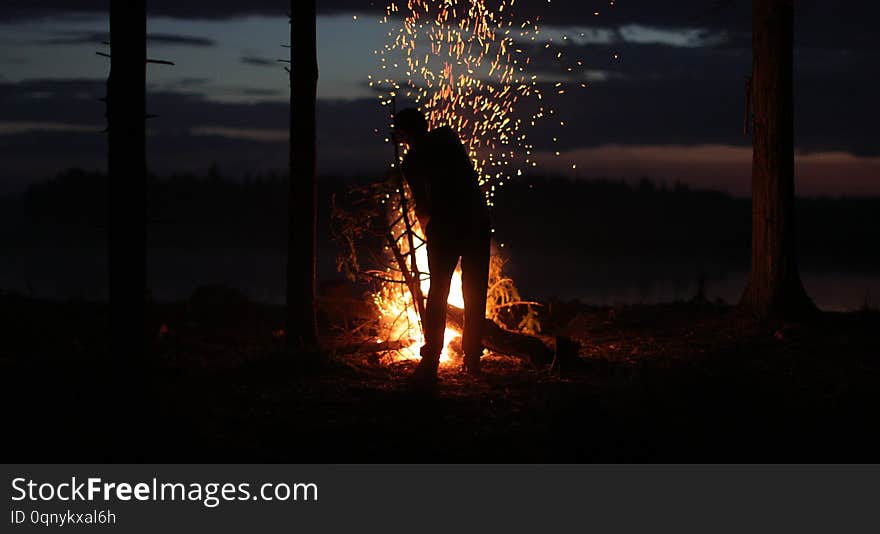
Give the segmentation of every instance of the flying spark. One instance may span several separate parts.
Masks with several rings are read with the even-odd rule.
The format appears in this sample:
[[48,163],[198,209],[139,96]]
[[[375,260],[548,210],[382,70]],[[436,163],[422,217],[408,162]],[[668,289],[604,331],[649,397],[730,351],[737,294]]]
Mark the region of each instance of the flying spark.
[[[388,107],[394,98],[403,97],[413,101],[427,116],[431,128],[446,125],[457,131],[466,147],[478,173],[490,207],[494,195],[491,185],[501,182],[523,168],[536,166],[533,157],[534,146],[526,133],[547,116],[554,115],[553,100],[567,94],[565,85],[586,88],[574,71],[583,69],[583,59],[569,61],[565,52],[555,47],[551,39],[543,43],[536,42],[540,32],[539,19],[520,20],[513,11],[517,0],[393,0],[388,3],[385,16],[380,22],[391,26],[384,49],[375,51],[379,58],[379,75],[370,77],[370,86],[378,89],[380,102]],[[550,53],[561,68],[560,76],[542,75],[534,70],[530,50],[540,54]]]

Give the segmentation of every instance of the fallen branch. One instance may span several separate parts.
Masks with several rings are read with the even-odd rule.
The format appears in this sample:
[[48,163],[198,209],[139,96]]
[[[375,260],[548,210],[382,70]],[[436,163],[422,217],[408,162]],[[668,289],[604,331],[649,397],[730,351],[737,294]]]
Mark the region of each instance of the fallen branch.
[[[537,366],[550,365],[554,359],[554,350],[537,337],[510,331],[499,326],[489,319],[485,319],[485,323],[482,338],[483,346],[493,352],[525,360]],[[460,330],[464,328],[464,313],[462,309],[449,305],[447,311],[447,322]]]

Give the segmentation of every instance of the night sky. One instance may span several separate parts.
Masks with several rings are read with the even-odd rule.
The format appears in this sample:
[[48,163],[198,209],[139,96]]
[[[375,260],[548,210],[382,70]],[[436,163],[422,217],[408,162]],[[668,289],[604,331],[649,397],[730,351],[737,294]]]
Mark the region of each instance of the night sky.
[[[636,180],[642,177],[747,195],[749,189],[750,141],[742,132],[745,81],[751,69],[750,0],[698,1],[619,0],[610,8],[607,1],[518,0],[516,8],[523,17],[541,16],[543,35],[586,62],[578,77],[590,85],[559,100],[555,108],[568,124],[563,132],[540,126],[531,137],[542,165],[535,172],[579,177]],[[150,58],[172,60],[177,65],[148,67],[148,109],[161,117],[149,121],[148,160],[152,171],[162,174],[185,171],[204,173],[213,163],[230,176],[285,169],[287,160],[288,80],[279,59],[288,55],[288,1],[154,0],[149,2]],[[96,54],[108,36],[107,0],[3,0],[0,12],[0,155],[3,165],[0,193],[15,193],[68,167],[105,169],[104,107],[101,101],[110,61]],[[798,151],[798,192],[804,195],[880,195],[880,136],[876,134],[880,49],[874,33],[880,10],[878,2],[802,1],[796,1],[796,143]],[[319,0],[319,164],[321,174],[379,175],[391,157],[391,148],[383,142],[388,114],[367,84],[367,76],[376,72],[378,61],[372,51],[383,45],[389,27],[378,24],[385,3],[366,0]],[[534,67],[549,84],[559,75],[551,58],[537,57]]]

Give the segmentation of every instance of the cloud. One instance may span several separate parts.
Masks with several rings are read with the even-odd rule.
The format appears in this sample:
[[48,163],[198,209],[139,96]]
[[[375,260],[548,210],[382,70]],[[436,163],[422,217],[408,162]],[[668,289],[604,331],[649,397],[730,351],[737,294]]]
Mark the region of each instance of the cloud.
[[11,135],[33,132],[88,132],[95,133],[101,129],[94,125],[51,122],[25,121],[0,121],[0,136]]
[[[226,19],[257,15],[286,16],[290,10],[290,2],[283,0],[250,0],[246,2],[229,0],[152,0],[147,3],[148,15],[190,19]],[[30,19],[65,14],[86,14],[107,13],[108,2],[104,0],[78,0],[74,2],[67,0],[42,0],[38,2],[31,0],[7,0],[0,15],[0,20]],[[330,14],[344,12],[381,12],[385,2],[365,0],[318,0],[317,5],[319,13]]]
[[83,79],[70,79],[60,80],[37,79],[18,82],[0,83],[0,115],[6,121],[101,125],[105,124],[105,105],[99,100],[106,95],[106,84],[105,80]]
[[[285,129],[272,129],[240,128],[209,126],[204,127],[196,127],[189,130],[193,135],[210,136],[218,136],[233,139],[245,140],[263,142],[279,142],[286,141],[289,137],[289,130]],[[3,123],[0,123],[1,128]]]
[[[227,103],[209,101],[197,93],[156,91],[148,93],[148,110],[160,116],[149,121],[148,156],[151,169],[162,174],[187,171],[201,172],[216,163],[231,175],[270,170],[283,170],[287,167],[289,108],[286,102]],[[28,183],[49,177],[61,170],[74,166],[90,169],[106,167],[106,137],[102,132],[105,123],[103,103],[98,101],[105,91],[105,80],[44,80],[0,84],[0,150],[4,163],[0,188],[2,192],[19,191]],[[355,174],[373,172],[380,173],[391,157],[391,149],[373,128],[385,122],[385,113],[372,99],[356,101],[318,101],[318,130],[319,160],[322,172]]]
[[[628,0],[609,7],[607,2],[575,0],[554,0],[551,5],[542,0],[519,0],[513,10],[518,20],[530,19],[546,26],[584,26],[613,31],[626,27],[645,27],[660,31],[669,30],[678,33],[690,30],[709,32],[705,35],[748,35],[751,30],[751,0],[678,0],[672,3],[653,0]],[[796,41],[798,46],[854,50],[880,50],[880,40],[875,38],[873,27],[866,22],[880,18],[880,2],[838,2],[809,0],[796,4]],[[148,3],[149,15],[185,19],[229,19],[251,16],[287,16],[291,2],[284,0],[251,0],[247,2],[236,0],[152,0]],[[106,16],[108,0],[40,0],[7,0],[0,14],[0,22],[47,17],[63,17],[69,20],[80,19],[86,14]],[[319,14],[325,15],[362,13],[366,22],[370,16],[384,15],[385,0],[318,0],[317,5]],[[678,40],[680,36],[661,34],[658,38]]]
[[91,32],[69,31],[52,32],[54,36],[47,39],[40,39],[33,42],[34,44],[55,46],[58,45],[71,45],[80,44],[99,45],[109,40],[109,34],[106,32]]
[[[536,157],[544,170],[567,176],[577,175],[635,182],[644,176],[670,184],[676,181],[698,185],[702,188],[724,191],[739,196],[750,195],[752,148],[724,145],[700,144],[691,146],[675,145],[606,145],[562,152],[558,157],[547,151],[537,153]],[[880,158],[862,158],[842,152],[823,151],[809,154],[797,153],[795,166],[797,193],[803,196],[849,195],[854,196],[880,196]],[[577,169],[570,168],[572,163],[577,164]]]
[[[607,7],[607,2],[585,2],[581,0],[556,0],[550,5],[542,0],[520,0],[512,10],[520,16],[534,20],[539,17],[546,22],[554,21],[623,19],[639,22],[648,21],[677,21],[702,22],[722,20],[735,8],[748,13],[749,5],[748,0],[735,0],[733,8],[719,9],[717,1],[709,2],[702,0],[682,0],[672,3],[647,0],[620,2],[613,8]],[[255,15],[286,15],[290,9],[290,2],[286,0],[251,0],[247,2],[236,0],[151,0],[148,4],[149,13],[156,16],[207,19],[224,19]],[[107,11],[107,0],[80,0],[73,2],[66,0],[7,0],[4,11],[0,17],[7,19],[31,18],[64,13],[102,13]],[[386,0],[318,0],[317,7],[320,14],[349,13],[383,14]],[[599,18],[592,15],[598,7],[600,14]]]
[[685,48],[716,46],[729,41],[726,33],[697,28],[685,28],[667,29],[633,24],[621,27],[619,31],[622,39],[625,42],[640,44],[663,44],[674,47],[687,47]]
[[280,64],[277,60],[253,56],[245,56],[240,59],[241,63],[254,66],[271,67],[278,68]]
[[[88,44],[99,45],[109,41],[109,33],[105,32],[61,31],[56,31],[51,38],[36,41],[36,44],[55,45]],[[151,33],[147,35],[149,43],[156,45],[171,45],[201,47],[211,47],[216,46],[216,41],[208,38],[195,36],[159,33]]]
[[515,34],[514,39],[521,43],[545,43],[550,40],[556,45],[562,47],[590,45],[615,45],[624,43],[643,44],[658,44],[674,47],[683,47],[687,48],[717,46],[728,42],[730,38],[726,31],[717,31],[701,28],[666,28],[633,24],[628,24],[618,27],[567,26],[547,25],[540,27],[540,39],[533,39],[529,36]]
[[273,89],[259,88],[243,88],[239,90],[241,94],[246,96],[267,97],[273,97],[282,94],[280,90]]
[[184,88],[200,86],[209,83],[213,81],[213,78],[199,77],[185,77],[177,79],[175,85],[177,87]]
[[203,37],[183,35],[152,33],[148,35],[148,41],[155,44],[192,46],[199,47],[212,47],[217,45],[215,40]]

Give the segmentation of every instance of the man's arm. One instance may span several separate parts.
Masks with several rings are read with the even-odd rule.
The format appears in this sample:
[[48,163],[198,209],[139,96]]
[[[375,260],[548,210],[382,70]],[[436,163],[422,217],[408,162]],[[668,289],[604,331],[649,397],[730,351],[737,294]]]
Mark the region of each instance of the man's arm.
[[402,173],[411,191],[415,205],[416,215],[423,230],[424,231],[430,218],[431,205],[429,188],[425,173],[421,172],[416,161],[412,161],[411,154],[405,158],[401,167]]

